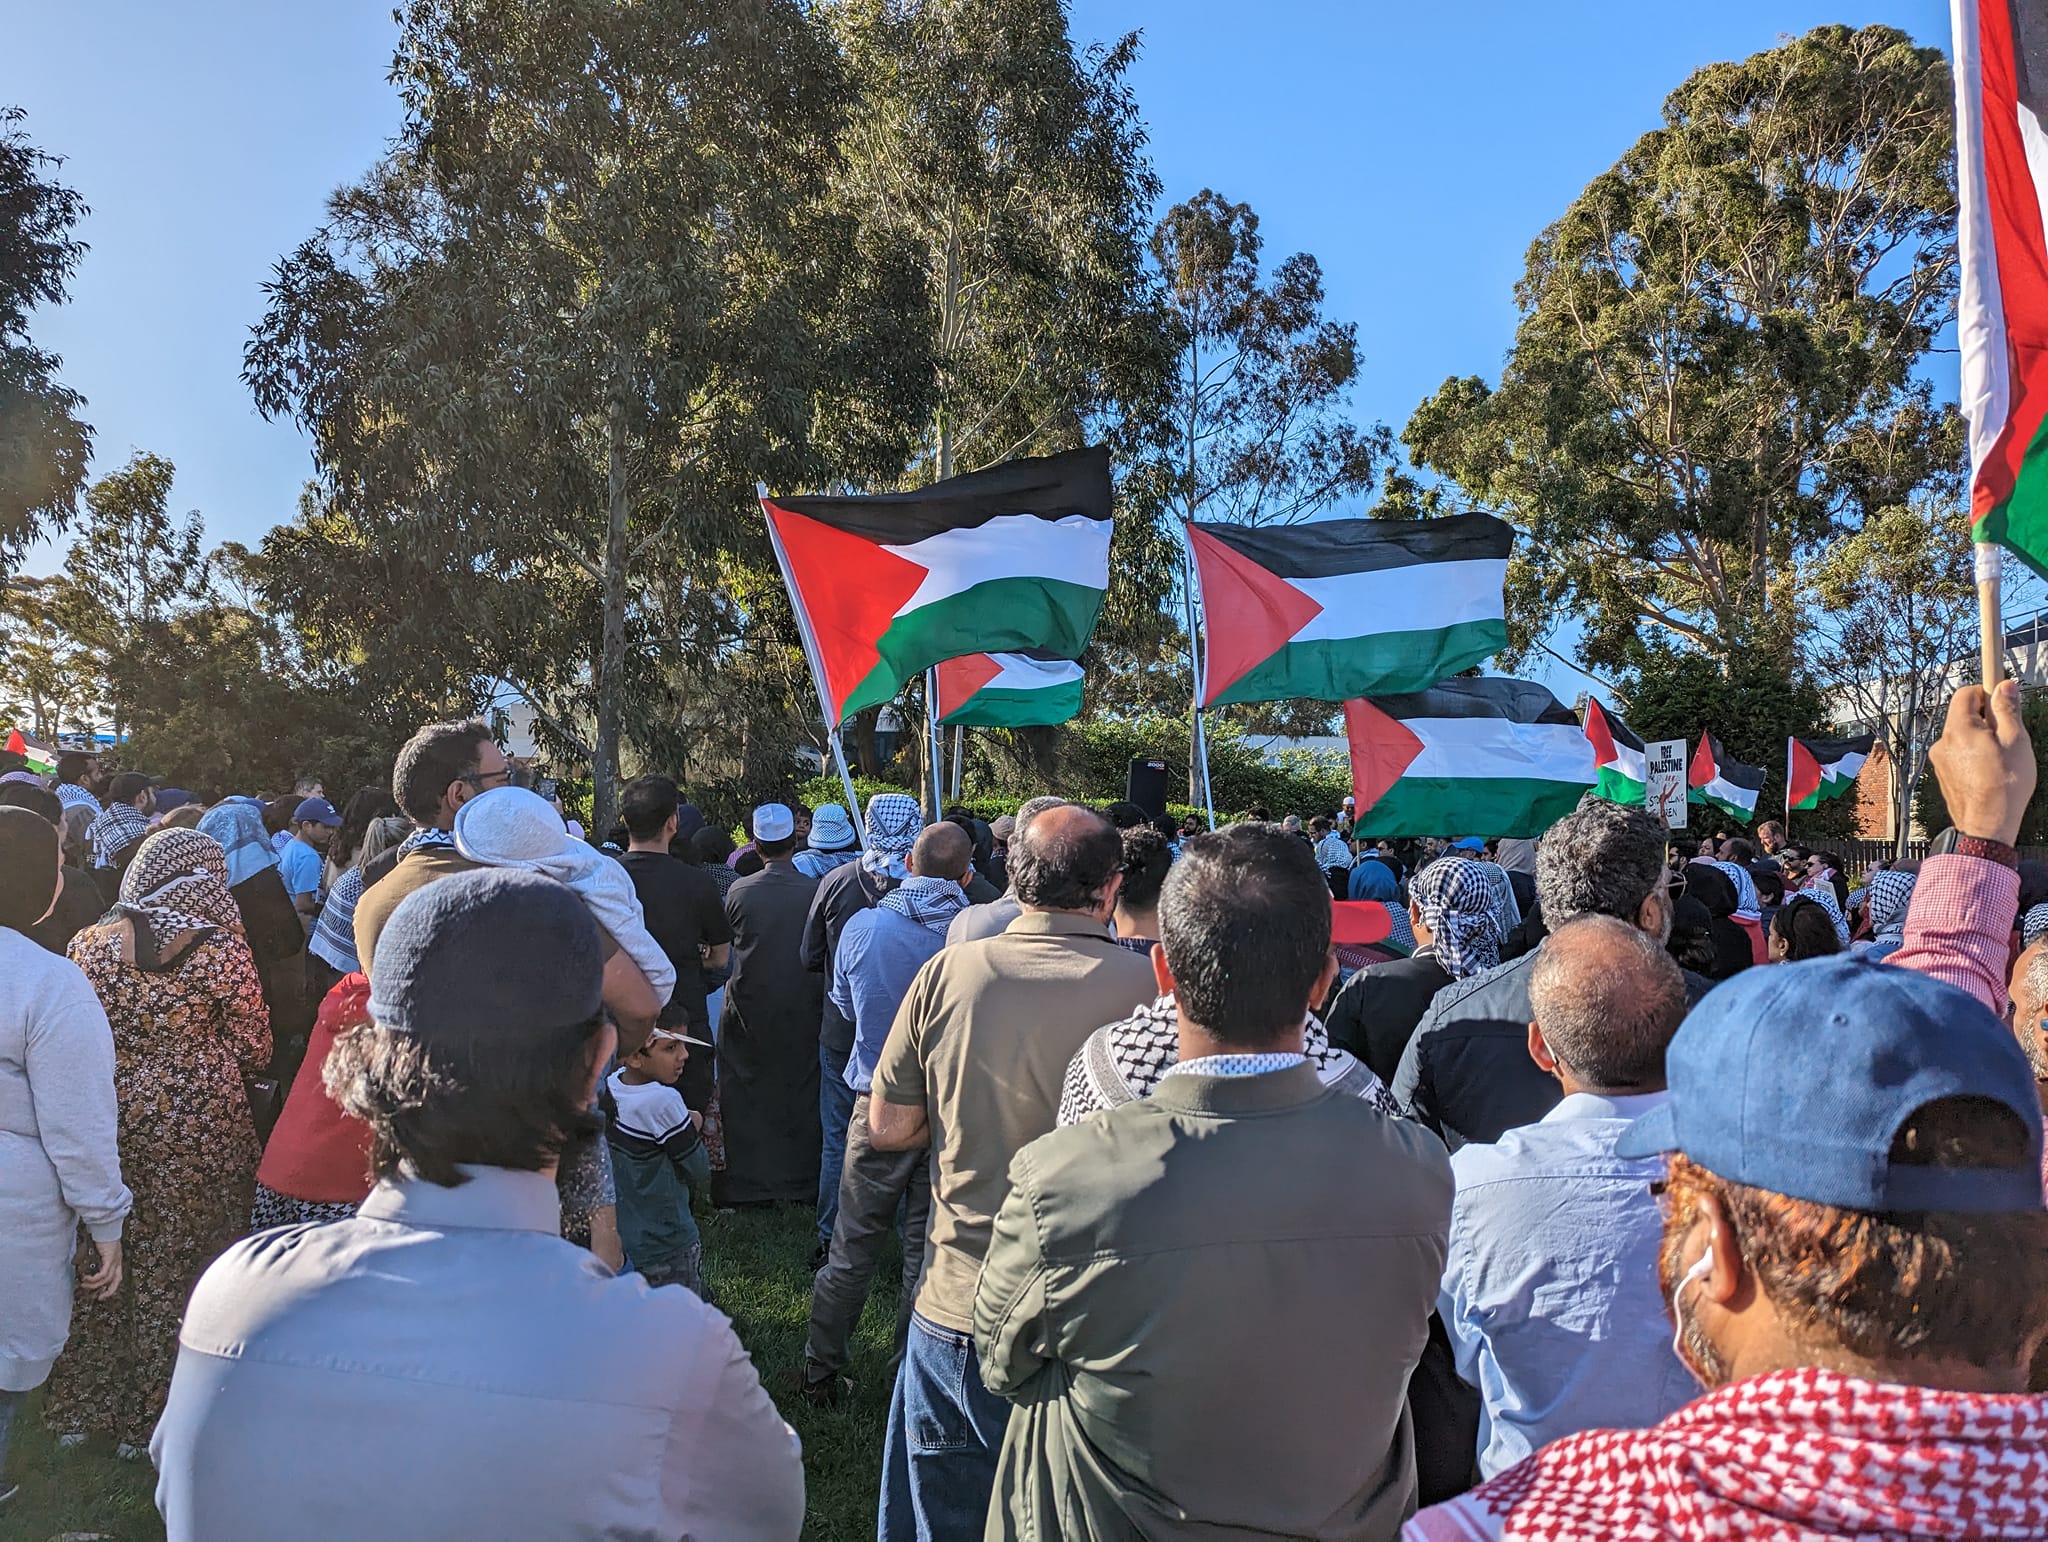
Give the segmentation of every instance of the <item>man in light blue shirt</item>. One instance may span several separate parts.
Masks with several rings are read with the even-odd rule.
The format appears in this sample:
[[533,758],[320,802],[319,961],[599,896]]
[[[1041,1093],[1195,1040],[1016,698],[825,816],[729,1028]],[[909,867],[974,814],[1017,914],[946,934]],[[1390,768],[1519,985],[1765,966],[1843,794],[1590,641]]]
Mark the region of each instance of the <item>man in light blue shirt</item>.
[[1461,1376],[1482,1394],[1477,1465],[1491,1478],[1554,1439],[1592,1429],[1653,1425],[1699,1392],[1673,1351],[1656,1269],[1663,1223],[1649,1184],[1662,1176],[1662,1161],[1617,1158],[1613,1145],[1632,1120],[1666,1101],[1664,1055],[1687,1010],[1684,977],[1654,937],[1611,917],[1585,916],[1549,935],[1531,972],[1529,1050],[1538,1065],[1561,1082],[1565,1097],[1542,1121],[1509,1129],[1496,1143],[1464,1145],[1452,1158],[1456,1197],[1439,1309]]
[[869,1096],[876,1064],[902,1001],[922,967],[944,947],[949,923],[967,907],[963,884],[971,868],[972,840],[960,826],[943,822],[923,829],[908,858],[908,877],[873,906],[848,919],[833,952],[829,998],[854,1025],[855,1039],[845,1070],[846,1082],[857,1094],[851,1111],[836,1214],[826,1261],[815,1277],[802,1392],[808,1400],[828,1406],[843,1399],[850,1336],[865,1306],[878,1258],[903,1202],[903,1275],[895,1344],[900,1355],[921,1269],[931,1195],[928,1150],[878,1151],[868,1135]]

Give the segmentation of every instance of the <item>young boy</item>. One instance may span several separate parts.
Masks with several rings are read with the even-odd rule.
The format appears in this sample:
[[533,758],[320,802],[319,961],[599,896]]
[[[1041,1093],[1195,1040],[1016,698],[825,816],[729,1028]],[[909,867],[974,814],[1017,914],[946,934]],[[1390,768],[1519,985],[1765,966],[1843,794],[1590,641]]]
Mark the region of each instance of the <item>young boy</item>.
[[690,1038],[671,1029],[659,1028],[607,1078],[603,1100],[615,1174],[619,1231],[630,1262],[653,1286],[678,1283],[701,1295],[701,1238],[690,1207],[691,1190],[705,1191],[711,1171],[697,1115],[688,1109],[676,1084],[689,1057]]

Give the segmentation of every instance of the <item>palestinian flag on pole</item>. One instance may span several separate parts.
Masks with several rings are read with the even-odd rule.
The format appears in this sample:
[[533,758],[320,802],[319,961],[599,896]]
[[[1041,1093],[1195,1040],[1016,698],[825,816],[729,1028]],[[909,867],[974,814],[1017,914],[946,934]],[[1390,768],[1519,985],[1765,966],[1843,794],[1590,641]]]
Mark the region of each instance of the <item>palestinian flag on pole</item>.
[[1067,721],[1081,711],[1084,675],[1078,663],[1037,653],[977,654],[939,664],[936,670],[939,716],[941,725],[1012,727],[1056,724]]
[[1874,733],[1839,739],[1810,739],[1793,736],[1788,738],[1787,784],[1789,809],[1810,809],[1851,791],[1875,741]]
[[1092,447],[1049,457],[1014,461],[904,494],[775,498],[762,494],[763,507],[831,729],[859,709],[891,700],[905,681],[930,666],[980,652],[1039,649],[1070,659],[1082,653],[1098,617],[1108,582],[1111,506],[1108,452]]
[[1644,742],[1618,717],[1609,717],[1596,699],[1588,696],[1583,731],[1593,748],[1597,779],[1593,790],[1600,797],[1619,804],[1644,805],[1646,800],[1646,759]]
[[1764,769],[1739,763],[1727,754],[1716,736],[1704,733],[1688,771],[1688,803],[1714,806],[1745,825],[1753,819],[1757,801],[1765,779]]
[[57,753],[34,741],[27,739],[18,728],[9,732],[4,747],[8,751],[23,756],[29,770],[42,775],[55,775]]
[[1541,685],[1510,677],[1450,678],[1423,692],[1345,702],[1344,715],[1352,762],[1358,834],[1365,837],[1458,834],[1534,837],[1572,809],[1597,782],[1593,748],[1576,717]]
[[2048,100],[2048,31],[2033,0],[1953,0],[1959,191],[1961,409],[1969,424],[1972,468],[1971,505],[1975,540],[2000,544],[2048,575],[2048,381],[2048,234],[2044,234],[2044,193],[2048,193],[2048,135],[2042,126]]
[[1296,699],[1335,701],[1390,692],[1416,692],[1483,661],[1506,643],[1503,585],[1513,531],[1502,520],[1476,513],[1413,521],[1346,519],[1267,527],[1190,522],[1187,535],[1202,603],[1204,638],[1202,705]]

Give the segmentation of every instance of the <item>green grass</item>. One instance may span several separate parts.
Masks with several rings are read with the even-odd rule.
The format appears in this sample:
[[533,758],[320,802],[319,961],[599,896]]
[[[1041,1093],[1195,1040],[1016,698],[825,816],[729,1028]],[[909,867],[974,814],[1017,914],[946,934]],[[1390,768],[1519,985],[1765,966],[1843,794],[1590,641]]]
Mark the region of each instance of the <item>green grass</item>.
[[[884,1427],[889,1399],[888,1360],[900,1271],[893,1245],[878,1269],[875,1287],[853,1345],[854,1396],[839,1410],[817,1411],[792,1394],[809,1317],[809,1263],[815,1216],[806,1208],[713,1215],[703,1222],[707,1283],[719,1307],[730,1316],[782,1413],[802,1438],[808,1500],[805,1537],[813,1542],[849,1542],[874,1536]],[[39,1421],[40,1399],[33,1397],[17,1421],[8,1468],[22,1494],[0,1514],[0,1540],[42,1542],[78,1532],[136,1542],[163,1537],[153,1503],[154,1473],[147,1462],[120,1463],[107,1442],[94,1441],[75,1451],[59,1452]]]

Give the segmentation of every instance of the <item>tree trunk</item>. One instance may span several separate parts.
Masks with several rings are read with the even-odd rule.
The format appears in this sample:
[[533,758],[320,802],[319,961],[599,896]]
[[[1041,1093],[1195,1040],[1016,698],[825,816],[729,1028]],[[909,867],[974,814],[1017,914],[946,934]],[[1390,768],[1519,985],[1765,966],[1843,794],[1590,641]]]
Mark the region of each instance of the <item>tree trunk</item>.
[[858,773],[872,777],[879,776],[882,771],[877,738],[879,716],[882,709],[878,706],[860,709],[853,717],[855,755]]
[[626,380],[622,369],[607,409],[607,532],[603,576],[601,645],[593,765],[593,829],[607,831],[616,817],[621,703],[625,649],[624,623],[628,521]]

